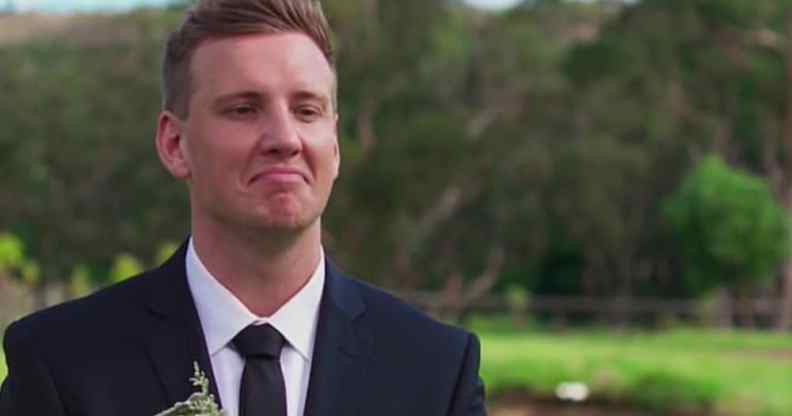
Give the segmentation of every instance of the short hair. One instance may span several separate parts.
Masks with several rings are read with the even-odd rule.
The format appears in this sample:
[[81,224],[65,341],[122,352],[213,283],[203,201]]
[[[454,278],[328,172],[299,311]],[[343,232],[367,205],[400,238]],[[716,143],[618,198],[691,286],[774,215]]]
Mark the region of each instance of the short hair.
[[179,28],[170,35],[166,43],[162,61],[161,88],[163,109],[172,112],[182,119],[189,115],[189,101],[193,90],[191,72],[191,63],[194,53],[201,44],[208,40],[255,34],[272,34],[292,32],[305,34],[315,43],[322,52],[331,68],[335,73],[335,60],[329,25],[318,0],[198,0],[197,4],[187,11],[185,19]]

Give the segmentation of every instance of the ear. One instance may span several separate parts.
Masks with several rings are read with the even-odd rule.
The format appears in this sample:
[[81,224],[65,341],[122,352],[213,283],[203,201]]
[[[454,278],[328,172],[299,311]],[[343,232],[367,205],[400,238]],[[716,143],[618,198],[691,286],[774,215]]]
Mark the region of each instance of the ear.
[[340,162],[341,158],[340,151],[340,147],[338,135],[338,128],[339,114],[340,113],[336,112],[334,118],[334,123],[333,128],[335,137],[334,146],[334,179],[338,177],[340,172]]
[[185,151],[185,134],[182,121],[174,114],[169,111],[162,111],[159,117],[157,132],[155,142],[158,154],[161,161],[165,168],[175,177],[181,179],[188,179],[191,175],[191,171],[188,156]]

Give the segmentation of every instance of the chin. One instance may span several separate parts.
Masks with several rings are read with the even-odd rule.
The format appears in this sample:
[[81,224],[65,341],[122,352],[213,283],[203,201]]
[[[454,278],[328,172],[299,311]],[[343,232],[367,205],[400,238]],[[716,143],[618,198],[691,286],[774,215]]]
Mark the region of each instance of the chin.
[[274,231],[300,231],[308,228],[315,223],[318,216],[308,215],[301,210],[286,210],[280,209],[278,210],[269,210],[256,218],[253,222],[264,228]]
[[248,211],[248,226],[250,226],[271,232],[297,232],[305,230],[316,224],[320,216],[322,211],[321,207],[304,200],[288,195],[279,195],[278,197],[269,199],[256,207],[252,212]]
[[267,218],[259,222],[263,227],[274,230],[289,231],[289,230],[298,231],[308,227],[308,222],[300,218],[292,217],[280,217],[276,218]]

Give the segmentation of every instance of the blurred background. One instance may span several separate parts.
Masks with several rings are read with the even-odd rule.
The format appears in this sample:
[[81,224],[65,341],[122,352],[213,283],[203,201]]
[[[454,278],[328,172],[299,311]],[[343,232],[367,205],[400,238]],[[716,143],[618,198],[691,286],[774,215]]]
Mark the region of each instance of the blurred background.
[[[475,0],[330,0],[323,3],[335,32],[339,58],[342,172],[324,220],[326,251],[349,272],[386,288],[433,315],[477,331],[483,344],[482,371],[494,415],[792,415],[792,270],[789,217],[792,212],[792,1],[786,0]],[[187,1],[0,0],[0,327],[34,310],[87,294],[161,263],[187,236],[189,214],[185,187],[167,175],[155,155],[153,137],[159,105],[159,57],[163,39],[179,22]],[[6,374],[0,353],[0,380]]]

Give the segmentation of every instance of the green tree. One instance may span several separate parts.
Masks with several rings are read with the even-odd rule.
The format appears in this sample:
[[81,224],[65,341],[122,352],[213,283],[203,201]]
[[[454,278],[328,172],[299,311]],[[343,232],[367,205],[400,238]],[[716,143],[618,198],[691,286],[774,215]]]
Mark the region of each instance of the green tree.
[[[792,106],[792,14],[787,0],[760,0],[749,2],[737,0],[644,0],[624,8],[619,17],[603,27],[601,34],[593,41],[576,46],[567,61],[566,72],[583,93],[580,108],[588,131],[606,132],[623,140],[642,140],[656,149],[653,153],[669,161],[684,161],[665,164],[664,176],[666,184],[659,189],[662,196],[675,187],[691,156],[714,152],[728,163],[766,177],[776,200],[792,213]],[[787,328],[792,327],[792,261],[783,269],[784,311],[777,325]]]
[[720,286],[743,287],[750,286],[760,280],[773,278],[790,249],[790,222],[784,209],[777,203],[765,181],[761,178],[733,170],[717,157],[708,155],[697,167],[684,182],[680,189],[669,199],[665,207],[665,213],[684,252],[687,265],[685,276],[687,284],[696,291],[703,292]]
[[39,283],[69,279],[76,263],[80,263],[92,270],[108,270],[116,253],[128,250],[144,258],[154,257],[153,241],[181,239],[187,231],[185,193],[178,181],[168,181],[153,149],[153,135],[159,108],[158,75],[160,48],[166,29],[176,24],[179,14],[172,12],[141,11],[130,14],[107,17],[78,17],[57,34],[58,41],[44,37],[0,47],[0,84],[4,97],[0,102],[0,161],[4,173],[0,178],[0,224],[22,238],[31,257],[42,259]]

